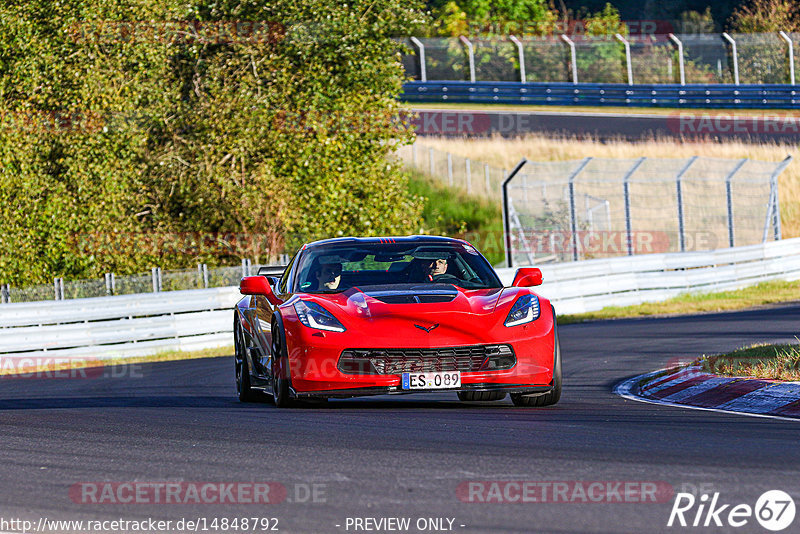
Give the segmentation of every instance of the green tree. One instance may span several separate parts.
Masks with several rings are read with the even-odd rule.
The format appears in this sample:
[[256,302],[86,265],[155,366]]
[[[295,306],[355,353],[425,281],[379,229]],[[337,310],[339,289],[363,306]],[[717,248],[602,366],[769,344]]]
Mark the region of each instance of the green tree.
[[789,60],[785,43],[776,35],[778,31],[795,32],[800,28],[800,9],[796,2],[785,0],[753,0],[735,10],[729,22],[737,42],[740,79],[742,83],[789,83]]
[[583,82],[590,82],[621,83],[627,81],[625,77],[626,61],[624,47],[615,39],[615,34],[628,35],[627,25],[621,21],[619,12],[612,4],[607,3],[603,10],[586,17],[586,37],[578,44],[577,57],[579,80]]
[[408,194],[406,178],[391,157],[395,144],[409,141],[410,132],[398,119],[402,73],[392,36],[403,34],[424,20],[414,4],[398,0],[313,1],[247,0],[233,2],[125,0],[36,0],[0,6],[0,118],[0,204],[2,209],[0,279],[13,284],[47,281],[58,275],[74,278],[147,270],[150,266],[185,267],[201,260],[212,264],[246,256],[262,261],[303,240],[329,236],[405,233],[419,229],[421,200]]
[[794,0],[751,0],[734,10],[729,22],[730,30],[741,33],[762,33],[783,31],[794,32],[800,30],[800,7]]

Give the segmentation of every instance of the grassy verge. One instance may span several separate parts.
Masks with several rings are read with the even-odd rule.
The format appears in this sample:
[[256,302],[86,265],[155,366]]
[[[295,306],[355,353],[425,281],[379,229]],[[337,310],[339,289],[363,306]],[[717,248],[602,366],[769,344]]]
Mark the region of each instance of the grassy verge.
[[694,114],[730,116],[800,116],[800,110],[750,109],[700,109],[648,107],[594,106],[522,105],[466,103],[405,103],[410,109],[433,109],[495,111],[536,112],[543,111],[577,113],[636,114],[657,115]]
[[[99,367],[125,365],[132,364],[218,357],[231,356],[233,352],[233,346],[193,351],[167,351],[145,356],[134,356],[111,359],[98,359],[90,356],[76,357],[64,357],[44,355],[40,357],[42,363],[36,363],[37,358],[25,358],[31,360],[31,364],[20,367],[16,365],[3,366],[0,370],[0,376],[53,373],[61,371]],[[8,362],[15,363],[12,357],[4,357]]]
[[713,356],[705,356],[699,360],[700,368],[704,371],[726,376],[737,376],[779,380],[800,380],[800,345],[793,345],[756,345],[738,350],[728,354]]
[[610,319],[673,314],[686,314],[735,310],[764,305],[800,300],[800,282],[771,281],[761,283],[744,289],[711,293],[689,294],[679,296],[666,301],[649,303],[626,307],[608,307],[598,311],[580,314],[559,316],[558,321],[560,325],[602,319]]
[[[498,203],[488,201],[481,198],[469,195],[461,189],[448,187],[418,171],[410,170],[410,193],[426,199],[423,211],[423,229],[425,233],[457,237],[481,243],[481,251],[493,265],[504,261],[503,245],[499,240],[503,233],[501,208]],[[489,236],[497,236],[496,242],[492,242]]]

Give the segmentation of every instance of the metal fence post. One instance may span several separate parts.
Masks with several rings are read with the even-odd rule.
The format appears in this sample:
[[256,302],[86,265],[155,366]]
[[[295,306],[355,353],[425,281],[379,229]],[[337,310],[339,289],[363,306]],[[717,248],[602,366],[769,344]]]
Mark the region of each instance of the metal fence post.
[[203,263],[202,266],[203,288],[208,288],[209,286],[209,280],[207,264]]
[[465,159],[466,182],[467,193],[470,194],[472,193],[471,188],[471,163],[469,158]]
[[55,296],[54,300],[64,300],[64,293],[63,278],[57,276],[54,280],[54,290]]
[[513,35],[509,35],[509,39],[517,46],[518,52],[518,56],[520,67],[520,81],[525,84],[526,81],[526,75],[524,53],[523,45],[522,44],[517,37]]
[[2,303],[9,303],[11,302],[10,295],[10,289],[9,284],[3,284],[1,285],[0,286],[0,291]]
[[677,45],[680,82],[681,85],[685,85],[685,70],[683,50],[683,44],[673,33],[667,34],[671,40]]
[[636,162],[627,172],[624,177],[623,183],[624,193],[624,203],[626,227],[626,239],[627,253],[629,256],[633,255],[633,241],[630,199],[629,184],[629,180],[636,171],[643,163],[646,159],[645,157],[641,157]]
[[470,80],[472,83],[476,83],[476,76],[474,56],[474,49],[471,41],[462,35],[458,38],[467,46],[469,62]]
[[685,252],[685,229],[684,212],[682,188],[682,178],[691,166],[698,158],[698,156],[694,156],[689,159],[688,163],[684,166],[676,176],[676,194],[678,209],[679,236],[680,248],[680,252]]
[[507,177],[504,177],[501,187],[503,214],[503,233],[506,261],[506,266],[510,268],[513,265],[511,236],[510,217],[508,190],[508,184],[527,162],[525,158],[521,160]]
[[773,222],[774,240],[782,240],[782,234],[779,201],[778,177],[793,159],[791,155],[788,155],[776,168],[771,175],[770,180],[772,196],[772,210]]
[[572,78],[573,84],[578,84],[578,77],[576,55],[575,43],[566,35],[562,34],[561,36],[563,40],[567,43],[570,49],[571,57],[571,62]]
[[583,159],[576,169],[571,174],[568,179],[569,187],[570,214],[571,234],[571,244],[573,259],[573,261],[578,261],[578,247],[577,224],[577,214],[575,206],[575,197],[574,180],[583,170],[593,158],[591,156]]
[[151,270],[152,282],[153,292],[160,292],[161,288],[160,277],[160,267],[152,267]]
[[625,49],[626,60],[627,74],[628,84],[633,85],[632,63],[631,60],[630,44],[628,40],[620,34],[618,33],[614,37],[618,40],[624,45]]
[[426,68],[425,52],[425,48],[423,44],[420,40],[415,37],[411,37],[410,39],[412,43],[418,47],[419,51],[420,73],[420,81],[425,82],[427,81]]
[[723,32],[722,37],[726,39],[731,45],[732,49],[732,53],[734,73],[734,81],[735,85],[739,85],[738,57],[736,42],[727,32]]
[[431,176],[435,176],[434,172],[435,170],[434,151],[433,147],[429,148],[429,173]]
[[247,260],[243,258],[242,260],[241,258],[242,277],[244,277],[248,276]]
[[485,189],[487,197],[489,196],[491,191],[490,176],[490,168],[488,164],[484,164],[485,184]]
[[785,40],[788,46],[789,61],[790,71],[790,83],[795,86],[795,69],[794,60],[793,43],[790,37],[782,30],[779,33],[781,37]]
[[417,166],[417,143],[418,142],[414,141],[411,146],[412,156],[412,166],[416,168]]
[[727,214],[728,222],[729,245],[732,249],[735,245],[734,224],[733,202],[732,195],[732,178],[748,160],[747,158],[742,158],[734,168],[726,177]]
[[452,154],[448,152],[447,155],[447,170],[448,182],[451,187],[454,183],[453,178],[453,173]]
[[113,273],[105,273],[104,278],[105,276],[106,294],[109,295],[113,295],[115,291],[115,282]]

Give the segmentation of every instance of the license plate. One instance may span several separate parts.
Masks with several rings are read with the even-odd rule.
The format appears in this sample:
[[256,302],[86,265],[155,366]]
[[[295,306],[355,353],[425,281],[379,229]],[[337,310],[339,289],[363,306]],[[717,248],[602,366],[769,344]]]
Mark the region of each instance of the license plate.
[[461,375],[460,371],[452,371],[448,372],[432,372],[402,373],[402,390],[423,389],[438,389],[457,388],[461,386]]

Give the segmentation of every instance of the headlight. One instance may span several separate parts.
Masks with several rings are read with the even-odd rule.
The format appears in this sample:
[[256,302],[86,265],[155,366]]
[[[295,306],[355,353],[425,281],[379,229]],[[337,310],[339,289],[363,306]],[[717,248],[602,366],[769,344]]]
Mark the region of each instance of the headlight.
[[313,302],[305,302],[301,300],[295,303],[294,307],[299,318],[302,324],[308,327],[323,330],[337,332],[344,332],[345,328],[333,315],[321,306]]
[[504,325],[510,327],[528,323],[537,319],[540,314],[540,308],[538,296],[528,294],[518,298],[509,313],[505,321]]

